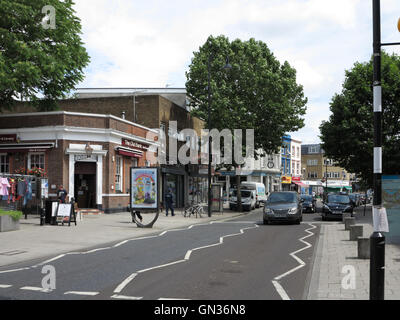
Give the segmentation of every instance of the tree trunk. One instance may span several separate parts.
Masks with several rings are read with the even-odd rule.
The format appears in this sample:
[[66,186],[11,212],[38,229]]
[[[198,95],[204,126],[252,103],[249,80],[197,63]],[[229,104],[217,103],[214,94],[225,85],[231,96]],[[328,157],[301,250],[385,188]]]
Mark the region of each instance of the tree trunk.
[[239,212],[242,212],[242,208],[241,193],[241,182],[240,175],[236,175],[237,194],[237,208]]

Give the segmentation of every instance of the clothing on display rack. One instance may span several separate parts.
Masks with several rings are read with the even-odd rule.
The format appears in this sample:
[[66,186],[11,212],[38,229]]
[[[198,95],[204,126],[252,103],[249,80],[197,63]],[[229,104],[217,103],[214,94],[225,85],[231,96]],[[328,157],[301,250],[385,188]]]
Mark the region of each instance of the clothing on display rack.
[[14,203],[22,198],[23,198],[23,205],[26,206],[27,202],[32,199],[32,186],[31,181],[35,177],[24,175],[12,174],[8,174],[0,173],[0,200],[7,201],[7,204]]

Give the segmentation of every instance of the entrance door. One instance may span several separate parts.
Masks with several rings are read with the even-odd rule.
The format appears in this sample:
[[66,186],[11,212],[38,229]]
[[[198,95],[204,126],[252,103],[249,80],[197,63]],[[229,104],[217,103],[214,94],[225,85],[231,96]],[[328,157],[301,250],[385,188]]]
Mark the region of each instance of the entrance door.
[[75,162],[75,168],[74,183],[75,189],[74,191],[77,203],[79,208],[96,208],[96,162]]

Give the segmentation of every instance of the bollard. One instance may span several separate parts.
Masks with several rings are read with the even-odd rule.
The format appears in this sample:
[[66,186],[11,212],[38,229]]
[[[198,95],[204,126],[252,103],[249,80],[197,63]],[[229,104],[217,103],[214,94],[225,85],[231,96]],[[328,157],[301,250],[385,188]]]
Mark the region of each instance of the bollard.
[[358,258],[361,259],[369,259],[370,257],[370,238],[368,237],[358,237],[357,241],[358,243],[357,252],[358,250]]
[[385,266],[385,236],[380,232],[373,232],[370,238],[370,300],[384,300],[384,292]]
[[40,224],[41,226],[45,225],[45,208],[41,208],[40,211]]
[[358,237],[362,237],[363,235],[363,226],[361,225],[351,225],[350,227],[349,225],[350,237],[349,241],[357,241]]
[[347,219],[346,217],[344,221],[345,225],[345,230],[350,230],[349,228],[350,226],[355,224],[355,218],[353,217],[347,217]]
[[344,223],[345,222],[345,218],[351,217],[351,213],[347,212],[346,212],[342,214],[342,222]]

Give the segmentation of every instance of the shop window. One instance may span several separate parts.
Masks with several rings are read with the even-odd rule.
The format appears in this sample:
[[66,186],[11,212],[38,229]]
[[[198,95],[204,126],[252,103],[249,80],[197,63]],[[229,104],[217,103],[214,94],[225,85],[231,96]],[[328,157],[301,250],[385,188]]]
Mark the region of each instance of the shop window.
[[45,154],[43,153],[37,153],[33,154],[29,154],[28,161],[28,169],[32,170],[34,168],[38,168],[45,169]]
[[115,184],[115,188],[116,192],[122,192],[122,182],[123,184],[122,178],[122,174],[123,170],[122,165],[123,165],[123,161],[121,156],[116,156],[116,165]]
[[6,154],[0,154],[0,173],[9,173],[9,156]]

